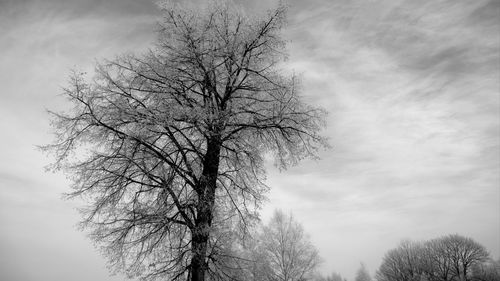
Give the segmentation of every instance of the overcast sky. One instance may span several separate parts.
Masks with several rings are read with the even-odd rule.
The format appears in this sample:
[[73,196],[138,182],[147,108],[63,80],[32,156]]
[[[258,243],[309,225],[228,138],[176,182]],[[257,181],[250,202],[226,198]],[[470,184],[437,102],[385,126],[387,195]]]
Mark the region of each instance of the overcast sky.
[[[471,237],[488,248],[495,259],[500,255],[500,1],[463,0],[459,1],[291,0],[286,36],[289,41],[289,68],[303,75],[305,99],[312,104],[321,105],[329,111],[327,134],[333,149],[322,152],[318,161],[308,160],[281,173],[269,165],[267,183],[272,188],[262,215],[265,222],[275,208],[291,211],[303,225],[324,259],[321,269],[324,273],[336,271],[351,279],[362,261],[373,275],[385,252],[394,247],[403,239],[422,240],[455,233]],[[61,110],[68,106],[60,95],[71,68],[92,70],[94,61],[127,52],[141,52],[154,42],[157,9],[151,0],[72,0],[0,0],[0,279],[12,281],[53,281],[122,280],[122,277],[109,277],[103,259],[84,235],[74,227],[80,218],[75,210],[78,202],[61,201],[61,193],[68,190],[68,182],[62,174],[45,173],[44,168],[51,160],[34,146],[51,142],[49,119],[44,109]],[[248,10],[255,11],[271,6],[276,2],[260,0],[245,4]]]

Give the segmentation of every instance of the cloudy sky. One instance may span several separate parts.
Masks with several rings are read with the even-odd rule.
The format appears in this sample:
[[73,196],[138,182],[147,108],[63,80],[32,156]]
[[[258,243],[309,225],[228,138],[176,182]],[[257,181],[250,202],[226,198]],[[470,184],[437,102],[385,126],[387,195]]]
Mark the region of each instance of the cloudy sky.
[[[281,173],[269,165],[268,182],[272,189],[262,215],[265,222],[275,208],[291,211],[303,225],[324,259],[321,270],[325,273],[336,271],[351,279],[362,261],[373,275],[384,253],[404,239],[422,240],[455,233],[471,237],[488,248],[495,259],[500,255],[500,1],[466,0],[405,1],[401,0],[291,0],[286,37],[289,41],[289,68],[303,75],[305,99],[312,104],[321,105],[329,111],[327,134],[333,148],[321,153],[321,161],[308,160]],[[74,227],[79,218],[75,208],[79,202],[61,200],[61,193],[69,190],[65,175],[44,172],[44,168],[51,160],[35,148],[51,141],[49,119],[44,109],[61,110],[68,106],[60,95],[71,68],[91,70],[95,61],[126,52],[141,52],[153,43],[157,10],[152,0],[72,0],[0,0],[0,279],[12,281],[97,280],[123,280],[119,277],[109,277],[103,259],[84,235]],[[257,11],[272,6],[276,1],[259,0],[244,4],[249,11]]]

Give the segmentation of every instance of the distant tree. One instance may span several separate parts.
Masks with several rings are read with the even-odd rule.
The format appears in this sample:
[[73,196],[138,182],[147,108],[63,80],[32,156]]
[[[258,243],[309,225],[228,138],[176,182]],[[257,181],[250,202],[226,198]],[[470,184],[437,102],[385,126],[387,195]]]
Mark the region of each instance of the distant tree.
[[448,258],[451,262],[453,274],[456,279],[462,281],[471,281],[472,272],[471,271],[472,267],[488,260],[489,254],[485,247],[470,238],[455,234],[453,235],[449,235],[438,239],[438,241],[446,251]]
[[377,281],[469,281],[473,280],[476,273],[481,273],[483,268],[489,272],[489,268],[484,267],[489,255],[484,247],[470,238],[468,238],[458,235],[449,235],[421,243],[408,241],[402,242],[396,249],[392,249],[385,255],[381,265],[376,274]]
[[407,241],[402,241],[398,247],[389,251],[384,257],[381,265],[376,274],[376,279],[379,281],[419,281],[423,271],[422,257],[423,251],[422,244],[405,240]]
[[259,237],[259,246],[255,257],[257,265],[257,273],[261,279],[255,280],[270,281],[303,281],[312,278],[314,271],[321,261],[318,252],[309,240],[302,227],[291,215],[286,215],[281,211],[276,211],[268,224],[264,226],[262,232]]
[[318,281],[345,281],[346,279],[344,278],[339,274],[335,272],[334,272],[327,276],[323,276],[319,274],[314,277],[313,280]]
[[283,168],[315,153],[325,142],[319,133],[323,123],[323,111],[305,104],[300,97],[298,79],[282,72],[279,66],[286,54],[280,33],[284,23],[286,10],[282,5],[264,17],[249,17],[226,3],[220,1],[206,9],[189,10],[174,4],[163,4],[164,17],[155,48],[143,55],[127,55],[97,65],[95,79],[87,81],[81,73],[74,74],[64,92],[73,106],[69,113],[54,113],[55,144],[44,147],[56,154],[55,168],[65,168],[74,178],[72,197],[80,196],[91,202],[83,211],[84,218],[83,227],[91,231],[91,238],[99,244],[115,270],[146,279],[160,278],[204,281],[213,268],[219,266],[227,249],[219,244],[227,240],[225,224],[229,217],[238,215],[240,220],[255,218],[257,209],[267,188],[264,184],[264,155],[274,155],[278,165]]
[[367,269],[366,270],[366,266],[362,263],[356,274],[355,281],[370,281],[372,280],[370,275]]
[[326,280],[329,281],[344,281],[345,279],[339,274],[335,272],[333,273],[329,276],[328,276]]

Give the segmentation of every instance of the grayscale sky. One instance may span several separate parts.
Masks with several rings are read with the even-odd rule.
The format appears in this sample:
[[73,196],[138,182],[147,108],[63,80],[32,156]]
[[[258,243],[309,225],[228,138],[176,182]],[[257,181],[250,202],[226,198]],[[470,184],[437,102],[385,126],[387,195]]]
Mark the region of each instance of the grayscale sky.
[[[291,211],[303,225],[324,259],[321,269],[324,273],[336,271],[351,279],[362,261],[373,275],[385,252],[394,247],[403,239],[421,240],[456,233],[471,237],[488,248],[495,259],[500,255],[500,1],[468,0],[415,1],[411,0],[291,0],[286,38],[290,41],[288,67],[303,76],[304,99],[329,110],[327,134],[333,149],[322,152],[319,161],[307,160],[287,171],[279,172],[270,163],[268,171],[269,199],[261,213],[265,222],[275,208]],[[34,146],[51,142],[49,119],[44,109],[63,110],[68,106],[60,95],[72,68],[92,71],[94,61],[128,52],[141,52],[155,40],[155,22],[159,13],[151,0],[0,0],[0,279],[11,281],[54,281],[123,280],[119,276],[109,277],[103,259],[84,235],[74,227],[80,218],[75,210],[79,202],[61,200],[61,193],[68,191],[69,181],[61,174],[45,173],[44,168],[51,160]],[[273,5],[275,1],[242,1],[248,10],[257,11]]]

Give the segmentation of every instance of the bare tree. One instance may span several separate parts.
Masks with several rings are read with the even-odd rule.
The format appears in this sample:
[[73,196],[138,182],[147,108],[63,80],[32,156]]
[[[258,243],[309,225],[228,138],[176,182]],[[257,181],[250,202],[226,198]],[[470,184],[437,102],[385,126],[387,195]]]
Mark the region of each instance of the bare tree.
[[442,242],[438,239],[433,239],[424,243],[423,250],[420,258],[422,262],[423,270],[430,281],[448,281],[453,279],[452,263],[450,259],[446,248]]
[[376,274],[376,279],[380,281],[418,281],[423,271],[422,264],[422,257],[421,259],[423,249],[421,243],[414,242],[406,240],[401,242],[399,246],[385,254],[381,265]]
[[263,229],[258,240],[258,246],[254,256],[256,264],[255,272],[256,280],[279,281],[301,281],[311,278],[316,268],[319,264],[320,258],[317,250],[311,243],[305,233],[302,226],[296,222],[291,214],[286,215],[281,211],[276,211],[270,221]]
[[438,281],[466,281],[473,280],[473,268],[479,270],[483,263],[488,260],[489,254],[483,246],[471,239],[456,234],[446,236],[421,243],[408,241],[402,242],[398,248],[391,250],[386,254],[380,267],[376,275],[378,281],[417,281],[421,280]]
[[361,265],[356,274],[355,281],[370,281],[372,280],[366,267],[362,262]]
[[205,275],[218,264],[225,223],[236,215],[240,221],[253,218],[267,188],[264,184],[263,156],[271,153],[283,169],[305,157],[315,156],[316,150],[326,143],[319,133],[323,123],[323,111],[304,104],[299,94],[300,86],[296,77],[284,75],[279,66],[286,54],[280,34],[285,18],[285,8],[281,6],[262,17],[250,18],[226,4],[219,2],[198,13],[169,3],[162,6],[164,17],[156,46],[144,55],[127,55],[99,64],[94,79],[87,81],[82,73],[74,73],[64,93],[74,107],[68,113],[54,113],[55,143],[44,148],[55,153],[56,161],[54,168],[64,168],[74,178],[73,191],[68,196],[86,198],[90,204],[83,210],[83,227],[90,230],[92,239],[101,245],[113,268],[144,279],[156,278],[206,280]]
[[442,244],[442,246],[445,250],[452,267],[453,274],[456,280],[465,281],[471,280],[472,273],[471,268],[476,265],[488,260],[489,254],[487,250],[481,245],[472,239],[455,234],[443,237],[437,240]]

